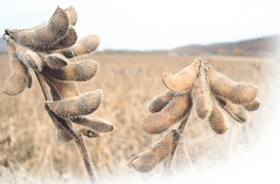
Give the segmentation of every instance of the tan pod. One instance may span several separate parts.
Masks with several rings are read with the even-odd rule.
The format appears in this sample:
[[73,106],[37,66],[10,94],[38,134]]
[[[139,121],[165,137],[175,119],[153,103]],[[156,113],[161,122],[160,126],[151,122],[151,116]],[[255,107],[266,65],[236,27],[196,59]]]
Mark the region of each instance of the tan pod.
[[165,86],[172,91],[177,92],[183,92],[191,89],[195,81],[197,72],[198,70],[198,62],[196,61],[195,60],[192,64],[175,74],[163,74],[163,76],[162,80]]
[[138,157],[138,155],[131,161],[130,166],[140,172],[148,172],[152,170],[168,156],[172,150],[174,138],[179,137],[179,133],[175,130],[173,130],[167,134],[160,142],[156,143],[150,147],[150,148],[140,155]]
[[85,37],[80,40],[74,45],[71,47],[58,51],[60,53],[64,55],[65,57],[70,58],[81,55],[86,54],[88,54],[94,51],[98,48],[100,41],[100,40],[97,34],[92,34]]
[[161,111],[173,98],[175,95],[176,94],[170,91],[166,91],[166,92],[158,96],[157,96],[151,100],[152,101],[148,104],[147,108],[148,107],[149,112],[153,113]]
[[59,7],[58,6],[56,10],[54,13],[47,24],[41,25],[33,28],[20,30],[5,30],[6,34],[10,35],[16,42],[23,46],[29,47],[30,48],[34,50],[42,50],[40,51],[48,50],[52,50],[55,45],[59,39],[61,37],[67,32],[69,25],[69,21],[66,13]]
[[56,41],[53,47],[52,46],[52,50],[55,50],[62,49],[70,47],[76,43],[78,37],[76,32],[73,26],[70,26],[65,34],[57,40]]
[[241,123],[246,123],[250,121],[250,117],[249,115],[243,106],[241,105],[234,104],[228,100],[219,98],[217,98],[218,101],[222,108],[225,109],[232,118]]
[[69,24],[74,26],[76,24],[77,20],[77,13],[73,6],[71,6],[69,7],[64,10],[68,17],[69,23]]
[[48,76],[51,76],[55,78],[60,80],[71,81],[86,81],[91,79],[96,73],[98,69],[98,66],[96,61],[92,60],[83,60],[76,62],[72,62],[67,65],[67,66],[56,69],[46,68],[45,67],[43,73]]
[[101,102],[102,96],[102,90],[98,89],[98,90],[84,94],[75,98],[66,99],[55,101],[47,101],[45,104],[47,109],[52,111],[53,112],[58,116],[68,118],[66,117],[71,117],[81,115],[86,115],[90,114],[96,110],[99,106]]
[[30,85],[31,88],[31,82],[32,80],[27,68],[19,59],[16,55],[16,52],[14,47],[9,44],[11,43],[7,42],[6,41],[9,53],[9,59],[10,69],[11,73],[10,74],[5,81],[2,89],[6,94],[14,96],[20,94],[25,88],[26,87]]
[[254,111],[258,109],[260,107],[261,101],[259,98],[257,98],[255,99],[249,103],[245,105],[244,106],[246,110],[250,111]]
[[208,72],[208,82],[212,91],[218,96],[224,97],[236,104],[246,104],[252,101],[256,98],[258,90],[258,88],[256,85],[249,83],[240,82],[236,82],[230,79],[224,75],[216,71],[213,67],[209,67]]
[[206,70],[203,64],[202,64],[199,69],[198,76],[196,80],[193,88],[191,91],[192,100],[196,113],[201,120],[202,118],[202,120],[206,118],[211,114],[213,105],[212,102],[210,95],[210,90],[207,83],[206,78]]
[[209,117],[209,122],[213,130],[218,134],[222,134],[226,132],[228,128],[227,118],[226,117],[222,111],[215,97],[213,96],[211,96],[212,101],[213,105],[213,109],[211,115]]
[[63,55],[56,53],[52,54],[43,54],[40,56],[44,58],[43,60],[48,67],[52,69],[60,69],[62,67],[66,66],[68,63],[69,62],[67,58],[66,59]]
[[70,118],[73,122],[83,126],[85,126],[97,132],[102,132],[102,133],[106,132],[110,132],[114,130],[114,125],[109,122],[103,119],[99,118],[90,119],[80,116],[75,116],[77,117],[72,117]]
[[141,122],[141,126],[144,130],[146,132],[150,134],[156,134],[161,133],[166,130],[171,126],[182,118],[191,108],[192,103],[191,102],[190,94],[191,93],[187,92],[182,94],[177,94],[170,103],[159,112],[152,114],[151,114]]

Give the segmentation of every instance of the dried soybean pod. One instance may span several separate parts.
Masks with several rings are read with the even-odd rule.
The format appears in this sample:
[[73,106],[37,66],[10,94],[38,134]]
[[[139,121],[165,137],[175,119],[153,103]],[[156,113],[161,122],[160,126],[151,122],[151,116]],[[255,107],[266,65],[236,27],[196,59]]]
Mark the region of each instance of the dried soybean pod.
[[48,101],[45,103],[46,107],[46,109],[51,111],[55,113],[58,116],[66,118],[81,115],[87,115],[95,111],[99,106],[101,102],[102,96],[102,91],[103,90],[100,89],[84,94],[76,98],[72,98],[56,101]]
[[201,66],[200,64],[198,75],[193,88],[191,92],[192,99],[194,107],[195,107],[196,113],[201,120],[202,118],[202,120],[208,117],[212,111],[212,107],[213,107],[212,101],[210,97],[210,90],[207,83],[206,78],[206,69],[203,63]]
[[21,93],[25,88],[28,84],[30,79],[30,75],[28,71],[28,69],[19,59],[16,55],[16,52],[14,47],[7,41],[6,42],[8,48],[9,56],[9,61],[11,73],[5,81],[2,89],[6,94],[11,95],[13,96]]
[[250,118],[249,114],[248,114],[243,106],[231,103],[230,101],[225,99],[217,98],[218,101],[222,108],[225,109],[232,118],[241,123],[244,123],[249,122]]
[[162,80],[165,86],[172,91],[177,92],[183,92],[188,90],[191,89],[195,81],[197,72],[198,70],[198,60],[195,60],[193,63],[179,72],[175,74],[163,74],[163,76]]
[[79,130],[79,133],[87,137],[92,138],[100,137],[100,135],[98,133],[91,130],[90,130],[83,128]]
[[74,116],[76,117],[71,117],[70,120],[77,124],[85,126],[95,131],[100,132],[110,132],[114,130],[114,125],[109,122],[103,119],[99,118],[90,119],[80,116]]
[[252,101],[256,98],[258,90],[258,88],[256,85],[249,83],[240,82],[236,82],[230,79],[224,75],[216,71],[213,67],[209,67],[208,72],[208,82],[212,91],[218,96],[224,97],[236,104],[246,104]]
[[211,115],[209,117],[209,122],[213,130],[218,134],[222,134],[226,132],[228,128],[227,119],[226,117],[219,106],[219,105],[215,97],[213,96],[211,96],[212,101],[213,105],[213,107]]
[[25,61],[26,64],[36,71],[41,72],[43,68],[43,62],[41,58],[36,52],[29,50],[25,53],[27,57]]
[[141,122],[141,126],[144,130],[145,131],[150,134],[156,134],[161,133],[166,130],[171,126],[182,118],[191,108],[192,104],[189,92],[185,92],[187,93],[177,94],[170,103],[159,112],[152,114],[151,114]]
[[49,76],[45,76],[45,79],[48,84],[50,88],[51,96],[52,94],[52,99],[53,101],[57,101],[63,99],[71,98],[79,96],[79,92],[75,82],[65,82],[58,80],[55,79]]
[[[60,93],[55,95],[60,97],[52,100],[56,101],[59,100],[63,98],[63,99],[72,98],[80,95],[79,94],[77,87],[75,83],[66,83],[62,81],[59,81],[50,77],[47,78],[49,78],[47,82],[48,82],[49,86],[54,89],[55,92]],[[55,94],[53,94],[52,93],[53,99]]]
[[72,47],[68,48],[58,51],[58,52],[62,54],[66,57],[68,58],[72,58],[72,57],[81,55],[86,54],[88,54],[94,51],[98,48],[100,41],[99,36],[95,34],[92,34],[85,37],[80,40],[74,45]]
[[158,96],[157,96],[153,99],[151,101],[148,105],[147,107],[148,107],[149,112],[153,113],[161,111],[173,98],[175,94],[174,93],[170,91],[166,91],[166,92]]
[[52,48],[52,50],[55,50],[62,49],[70,47],[76,43],[78,37],[76,32],[74,28],[72,27],[74,26],[70,26],[65,34],[66,35],[64,35],[58,39]]
[[[24,67],[26,68],[27,72],[26,83],[28,88],[31,88],[32,86],[32,76],[29,70],[28,69],[28,62],[25,61],[29,58],[28,57],[26,54],[27,53],[29,49],[28,49],[17,44],[16,44],[14,40],[9,37],[4,39],[12,46],[15,51],[14,51],[16,56],[20,61],[20,62],[23,66]],[[21,57],[22,56],[24,57]]]
[[30,67],[34,70],[40,72],[42,71],[43,66],[43,62],[41,58],[37,53],[26,47],[20,45],[15,42],[13,42],[15,41],[11,39],[9,40],[14,46],[16,50],[16,53],[20,60],[23,61],[24,64]]
[[[50,90],[52,98],[53,101],[57,101],[62,99],[63,98],[70,98],[75,97],[79,95],[77,87],[75,83],[68,83],[60,82],[57,80],[53,79],[49,80],[51,79],[45,77],[46,80],[50,88]],[[54,118],[53,121],[55,122],[57,123],[54,123],[57,129],[57,140],[59,143],[63,143],[68,142],[73,139],[72,138],[72,137],[68,135],[68,134],[61,126],[60,122],[56,122],[60,119],[62,122],[63,121],[68,124],[69,128],[70,127],[72,126],[70,120],[66,119],[64,119],[62,120],[62,118],[58,117],[58,119]]]
[[71,81],[86,81],[91,79],[96,73],[98,69],[98,66],[96,61],[92,60],[83,60],[76,62],[72,62],[67,65],[67,66],[59,68],[59,69],[44,68],[43,72],[45,75],[49,75],[55,78],[60,80]]
[[77,13],[73,6],[71,6],[69,7],[64,10],[68,17],[69,23],[69,24],[74,26],[76,24],[77,20]]
[[58,69],[67,65],[68,63],[67,57],[66,59],[63,55],[56,53],[52,54],[48,54],[43,56],[44,57],[44,61],[48,67],[49,67],[53,69]]
[[137,157],[132,161],[130,166],[140,172],[148,172],[152,170],[168,156],[172,150],[173,143],[174,139],[175,138],[179,136],[179,134],[176,130],[172,130],[160,141],[151,146],[150,148],[143,153]]
[[254,111],[258,109],[260,107],[261,101],[259,98],[257,98],[255,99],[249,103],[245,105],[244,106],[246,110],[250,111]]
[[10,29],[5,30],[6,34],[11,36],[15,41],[21,45],[25,46],[37,51],[52,50],[55,45],[59,39],[61,37],[67,32],[69,25],[69,21],[66,13],[59,7],[58,6],[56,10],[54,13],[47,24],[28,29],[18,30],[8,30]]

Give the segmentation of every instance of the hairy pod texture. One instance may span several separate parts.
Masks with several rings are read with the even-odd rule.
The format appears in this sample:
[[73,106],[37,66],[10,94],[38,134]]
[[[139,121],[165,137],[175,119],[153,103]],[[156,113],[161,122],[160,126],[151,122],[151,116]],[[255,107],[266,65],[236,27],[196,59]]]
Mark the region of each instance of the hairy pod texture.
[[133,158],[130,162],[130,166],[140,172],[148,172],[152,170],[168,156],[172,150],[173,144],[174,141],[177,140],[180,135],[179,134],[176,130],[172,130],[160,141],[151,146],[150,148],[143,153]]
[[257,98],[255,99],[249,103],[244,105],[245,109],[249,111],[255,111],[256,110],[260,107],[261,101],[259,98]]
[[151,101],[148,105],[148,108],[149,112],[153,113],[161,111],[173,98],[175,94],[176,93],[174,93],[170,91],[166,91],[166,92],[158,96],[157,96],[153,99]]
[[73,122],[83,126],[85,126],[93,130],[94,131],[103,133],[108,132],[110,132],[114,130],[114,126],[109,122],[103,119],[99,118],[97,118],[91,119],[80,116],[75,116],[77,117],[72,117],[70,118]]
[[191,89],[195,81],[198,69],[198,62],[196,61],[189,66],[185,68],[179,72],[175,74],[163,74],[163,76],[162,80],[165,86],[172,91],[177,92],[183,92]]
[[[15,95],[21,93],[25,87],[31,87],[32,82],[32,78],[29,72],[29,68],[34,71],[39,83],[45,99],[45,107],[57,130],[57,141],[60,143],[68,142],[74,139],[82,157],[88,174],[92,183],[96,183],[97,180],[95,174],[94,167],[84,141],[83,136],[90,138],[94,138],[99,137],[99,133],[113,132],[114,126],[105,120],[96,118],[90,120],[82,115],[88,115],[96,110],[100,105],[102,98],[102,90],[96,90],[79,96],[79,92],[74,81],[86,81],[92,78],[97,72],[97,64],[95,61],[76,58],[69,60],[62,54],[58,51],[68,50],[71,46],[70,52],[75,56],[88,54],[96,49],[99,44],[99,37],[92,35],[82,40],[76,45],[77,38],[77,34],[73,26],[77,23],[77,13],[72,6],[64,10],[58,7],[50,19],[48,23],[33,28],[18,30],[5,30],[4,38],[8,44],[11,70],[11,74],[5,82],[3,89],[4,92],[10,95]],[[72,127],[72,123],[86,127],[76,130],[76,127]]]
[[201,63],[199,69],[197,76],[194,86],[191,91],[191,94],[193,103],[196,113],[200,119],[204,119],[208,117],[212,111],[213,104],[210,96],[210,90],[208,86],[208,84],[206,80],[206,68],[204,67],[204,63]]
[[82,61],[72,62],[67,65],[67,66],[56,69],[49,68],[45,68],[43,72],[44,74],[60,80],[69,81],[86,81],[91,79],[96,73],[98,69],[98,65],[97,65],[96,61],[92,60],[80,60]]
[[209,117],[209,122],[213,130],[218,134],[222,134],[226,132],[228,128],[228,125],[227,118],[222,111],[219,105],[219,104],[214,96],[213,95],[211,96],[213,107],[211,114]]
[[8,40],[12,43],[16,50],[16,54],[19,59],[27,66],[38,72],[42,71],[43,66],[43,62],[41,58],[37,53],[30,49],[26,47],[20,45],[15,42],[11,39]]
[[91,34],[83,38],[76,43],[71,47],[58,51],[65,56],[65,57],[70,58],[81,55],[86,54],[93,52],[98,48],[100,41],[99,36],[95,34]]
[[79,96],[79,92],[76,83],[72,82],[66,82],[59,80],[53,78],[49,76],[46,76],[45,78],[50,88],[51,93],[52,97],[52,100],[55,101],[63,99],[73,98]]
[[231,117],[237,121],[241,123],[245,123],[249,122],[250,118],[249,114],[246,112],[245,108],[241,105],[234,104],[228,100],[217,97],[217,99],[221,107],[226,110]]
[[161,133],[166,130],[171,126],[182,118],[187,113],[188,113],[192,105],[192,104],[189,91],[181,94],[176,94],[176,95],[171,102],[167,105],[159,112],[151,114],[141,122],[141,126],[145,132],[149,133],[150,134],[156,134]]
[[96,90],[92,92],[89,92],[78,97],[74,98],[65,99],[56,101],[47,101],[45,104],[47,109],[53,112],[58,116],[66,118],[81,115],[86,115],[90,114],[96,110],[99,106],[101,102],[102,96],[102,90]]
[[52,46],[52,50],[55,50],[62,49],[70,47],[76,43],[78,37],[76,32],[73,26],[70,26],[64,35],[57,40],[56,41],[53,47]]
[[32,79],[27,67],[22,63],[18,57],[17,57],[15,48],[7,41],[7,45],[9,53],[9,58],[10,70],[11,72],[7,79],[5,80],[4,85],[2,90],[7,94],[12,96],[20,94],[26,87],[31,87]]
[[210,85],[212,91],[218,96],[224,97],[236,104],[247,104],[254,100],[256,98],[258,90],[257,86],[253,84],[241,82],[236,82],[230,79],[224,75],[216,71],[213,67],[209,67],[208,72],[208,81]]
[[58,6],[56,10],[54,13],[47,24],[28,29],[18,30],[8,30],[10,29],[5,30],[6,34],[11,36],[16,42],[23,46],[28,47],[32,49],[37,51],[52,50],[56,45],[59,38],[63,36],[67,31],[69,26],[69,22],[67,14],[59,7]]
[[[162,81],[166,87],[170,90],[154,98],[148,105],[148,110],[152,113],[141,122],[141,126],[146,133],[153,134],[158,134],[165,131],[179,120],[183,119],[177,129],[168,134],[159,142],[155,144],[143,153],[136,155],[129,160],[128,165],[140,172],[148,172],[165,159],[164,166],[165,170],[170,173],[172,165],[174,154],[180,167],[184,166],[189,160],[188,156],[185,152],[183,142],[179,142],[189,117],[192,106],[194,107],[197,115],[200,119],[208,119],[211,127],[217,134],[222,134],[226,132],[228,127],[227,117],[221,108],[222,108],[235,120],[241,123],[249,122],[250,118],[246,110],[256,110],[259,106],[261,102],[256,96],[258,91],[258,87],[249,83],[236,82],[228,78],[224,75],[214,70],[212,66],[205,60],[201,58],[197,58],[192,64],[175,74],[164,74]],[[170,134],[174,133],[172,141]]]
[[69,23],[69,24],[74,26],[76,24],[77,20],[77,13],[73,6],[71,6],[69,7],[64,10],[68,17]]
[[44,57],[44,61],[49,68],[54,69],[60,69],[62,67],[66,66],[68,64],[68,60],[62,55],[57,53],[52,53],[54,54],[43,54],[42,57]]

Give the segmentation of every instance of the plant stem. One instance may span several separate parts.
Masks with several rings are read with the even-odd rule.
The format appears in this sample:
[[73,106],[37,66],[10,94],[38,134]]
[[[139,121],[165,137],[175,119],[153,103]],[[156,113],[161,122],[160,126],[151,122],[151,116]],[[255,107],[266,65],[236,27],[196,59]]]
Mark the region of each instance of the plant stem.
[[[57,115],[50,111],[48,111],[49,114],[52,120],[56,127],[58,127],[62,129],[66,132],[74,139],[76,144],[83,159],[84,164],[86,168],[88,174],[90,178],[90,182],[93,184],[97,184],[97,177],[95,173],[95,168],[90,156],[84,140],[81,135],[76,133],[68,124],[66,120],[62,118],[57,116]],[[48,90],[44,77],[39,73],[35,71],[37,78],[43,93],[46,101],[50,101],[51,100],[51,96]]]
[[181,122],[177,130],[180,135],[178,139],[174,140],[172,147],[172,151],[171,152],[167,158],[164,163],[164,175],[167,176],[171,175],[172,173],[172,166],[171,168],[172,164],[173,158],[176,152],[177,146],[178,148],[178,143],[179,143],[182,136],[182,134],[187,123],[188,119],[190,115],[190,112],[188,112],[188,114],[186,116]]

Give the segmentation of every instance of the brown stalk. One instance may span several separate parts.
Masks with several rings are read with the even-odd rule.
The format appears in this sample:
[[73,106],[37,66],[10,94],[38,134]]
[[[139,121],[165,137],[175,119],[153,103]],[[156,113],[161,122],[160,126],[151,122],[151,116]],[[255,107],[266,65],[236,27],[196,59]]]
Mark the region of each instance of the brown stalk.
[[[83,159],[84,164],[86,168],[88,174],[90,178],[90,182],[93,184],[99,183],[97,181],[97,177],[95,173],[95,168],[90,156],[84,140],[81,135],[76,133],[73,129],[72,127],[68,126],[67,121],[66,123],[65,119],[59,117],[50,111],[47,111],[56,127],[60,127],[61,128],[65,131],[74,139],[76,144]],[[35,73],[41,88],[44,95],[45,100],[48,101],[52,100],[51,97],[50,93],[48,89],[45,81],[43,76],[38,72],[34,71]]]

